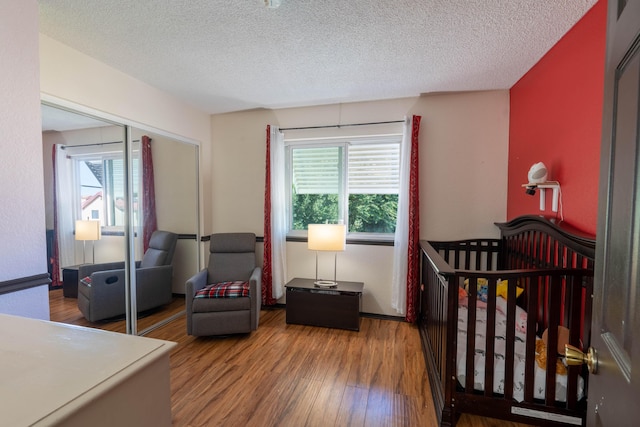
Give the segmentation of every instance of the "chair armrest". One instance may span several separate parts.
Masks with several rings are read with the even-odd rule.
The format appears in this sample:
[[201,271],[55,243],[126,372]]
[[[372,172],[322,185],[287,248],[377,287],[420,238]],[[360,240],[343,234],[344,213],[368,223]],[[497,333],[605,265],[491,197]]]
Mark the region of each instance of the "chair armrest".
[[[114,262],[95,264],[85,264],[78,267],[78,275],[79,279],[89,276],[94,273],[100,271],[113,270],[124,269],[125,265],[124,261],[118,261]],[[140,260],[135,262],[136,268],[139,268],[140,264]]]
[[78,267],[78,275],[79,279],[89,276],[98,271],[113,270],[124,269],[125,266],[123,261],[117,261],[119,262],[114,262],[95,264],[85,264]]
[[193,299],[197,291],[203,288],[207,285],[207,270],[203,269],[187,280],[185,287],[185,296],[188,300]]
[[251,330],[257,330],[259,323],[259,317],[261,308],[262,300],[262,271],[261,267],[256,267],[253,271],[251,275],[249,280],[251,301],[252,306],[251,309]]
[[[104,297],[108,294],[110,295],[114,293],[114,288],[122,289],[122,295],[124,299],[125,269],[118,269],[116,270],[111,270],[97,271],[91,274],[91,283],[89,287],[92,298],[99,298]],[[80,283],[79,285],[85,286],[84,284]]]
[[[125,305],[125,269],[98,271],[91,274],[91,284],[88,286],[81,282],[78,285],[78,305],[83,314],[88,320],[93,321],[104,319],[123,314]],[[87,303],[81,307],[81,301],[85,301]]]
[[187,324],[187,334],[192,336],[193,326],[192,314],[193,302],[195,293],[207,285],[208,274],[207,269],[203,269],[187,280],[185,287],[186,316]]
[[251,296],[256,295],[260,301],[261,299],[261,293],[262,289],[261,283],[262,275],[262,271],[261,267],[256,267],[253,271],[249,279]]

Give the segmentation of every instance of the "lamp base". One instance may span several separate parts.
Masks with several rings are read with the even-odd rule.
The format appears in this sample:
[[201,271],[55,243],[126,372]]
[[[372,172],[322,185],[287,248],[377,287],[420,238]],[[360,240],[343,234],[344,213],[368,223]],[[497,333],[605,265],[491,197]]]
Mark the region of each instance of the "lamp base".
[[335,287],[339,284],[335,281],[323,280],[318,280],[314,282],[314,285],[320,287],[326,287],[328,288]]

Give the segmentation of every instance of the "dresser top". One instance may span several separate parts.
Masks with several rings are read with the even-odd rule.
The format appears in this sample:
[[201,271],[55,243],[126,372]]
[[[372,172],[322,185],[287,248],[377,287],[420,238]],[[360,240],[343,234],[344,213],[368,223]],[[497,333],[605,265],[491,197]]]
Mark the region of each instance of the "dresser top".
[[176,344],[172,342],[105,331],[47,321],[0,314],[0,376],[2,383],[0,390],[0,409],[3,425],[14,425],[54,424],[87,401],[95,398],[117,384],[150,361],[165,355]]

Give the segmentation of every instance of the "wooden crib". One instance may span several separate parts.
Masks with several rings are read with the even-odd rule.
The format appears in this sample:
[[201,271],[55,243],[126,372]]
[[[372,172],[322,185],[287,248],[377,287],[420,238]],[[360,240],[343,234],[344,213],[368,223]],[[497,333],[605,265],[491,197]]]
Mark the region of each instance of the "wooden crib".
[[565,226],[559,226],[552,220],[537,216],[523,216],[506,223],[496,223],[501,232],[501,239],[476,239],[449,242],[421,241],[422,252],[419,326],[434,402],[441,426],[454,426],[461,413],[467,413],[542,426],[585,425],[588,378],[586,367],[576,366],[563,367],[561,350],[565,341],[581,349],[589,348],[590,336],[595,239]]

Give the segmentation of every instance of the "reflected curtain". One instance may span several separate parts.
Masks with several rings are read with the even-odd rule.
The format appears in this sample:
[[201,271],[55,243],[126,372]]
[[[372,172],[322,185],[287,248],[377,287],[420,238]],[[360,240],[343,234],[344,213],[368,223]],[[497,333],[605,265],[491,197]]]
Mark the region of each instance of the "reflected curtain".
[[421,117],[415,115],[410,119],[406,118],[403,128],[403,136],[401,145],[400,166],[400,187],[398,201],[397,223],[394,238],[394,255],[392,285],[392,306],[399,314],[404,315],[407,322],[416,322],[417,316],[419,277],[419,184],[418,142]]
[[286,236],[287,228],[285,194],[285,171],[284,136],[277,126],[268,125],[266,131],[266,159],[264,215],[264,251],[262,289],[262,305],[273,305],[283,296],[286,270]]
[[75,217],[73,209],[74,205],[74,175],[73,160],[67,156],[62,145],[54,144],[52,153],[53,169],[54,202],[53,204],[54,230],[53,245],[52,286],[62,286],[61,268],[75,265],[75,242],[74,235]]
[[157,229],[157,222],[155,198],[154,173],[151,145],[151,138],[145,135],[141,139],[142,165],[142,203],[143,219],[142,223],[143,233],[143,253],[147,251],[152,233]]

